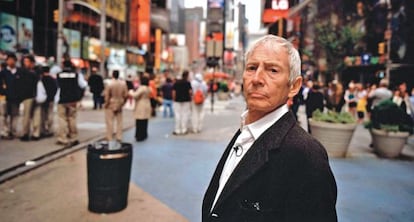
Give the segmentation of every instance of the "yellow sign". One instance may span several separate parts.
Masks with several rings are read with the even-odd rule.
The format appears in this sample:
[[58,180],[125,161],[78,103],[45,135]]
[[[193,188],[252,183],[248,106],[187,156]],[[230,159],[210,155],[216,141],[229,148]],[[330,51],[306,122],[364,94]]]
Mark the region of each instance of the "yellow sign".
[[[122,22],[126,22],[126,1],[124,0],[106,0],[106,14],[111,17]],[[92,7],[98,10],[100,10],[101,0],[81,0],[84,2],[88,4]]]

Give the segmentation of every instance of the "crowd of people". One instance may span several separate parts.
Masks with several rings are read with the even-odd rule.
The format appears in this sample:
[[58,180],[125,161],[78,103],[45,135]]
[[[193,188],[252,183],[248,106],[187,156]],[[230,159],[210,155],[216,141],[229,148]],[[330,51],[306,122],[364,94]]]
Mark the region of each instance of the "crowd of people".
[[365,85],[358,82],[350,81],[346,88],[341,83],[336,80],[332,81],[326,86],[319,82],[308,80],[303,85],[300,93],[293,98],[291,107],[294,112],[297,112],[299,105],[305,105],[306,113],[306,118],[311,118],[314,111],[318,109],[323,112],[326,109],[332,110],[338,112],[344,111],[348,112],[357,119],[360,124],[369,119],[372,109],[382,101],[389,99],[396,103],[399,106],[409,115],[414,119],[414,89],[412,89],[410,93],[407,89],[407,84],[402,82],[393,88],[389,88],[389,82],[385,79],[381,79],[378,84],[369,84]]
[[[171,134],[178,135],[183,135],[191,132],[200,133],[203,126],[204,112],[203,105],[209,89],[201,73],[191,73],[186,70],[179,74],[171,74],[168,70],[158,75],[140,72],[135,75],[128,75],[125,79],[121,77],[119,70],[112,71],[109,80],[104,79],[98,72],[97,67],[91,67],[89,76],[79,72],[69,58],[65,58],[61,66],[51,67],[45,64],[41,65],[35,64],[34,55],[23,55],[20,65],[18,59],[14,53],[9,53],[1,67],[0,78],[0,91],[1,139],[28,141],[35,141],[45,138],[55,136],[57,144],[67,146],[79,143],[76,116],[87,88],[93,96],[93,110],[104,110],[106,127],[106,139],[110,141],[115,140],[122,141],[122,110],[125,105],[132,107],[136,124],[135,141],[144,141],[148,136],[148,120],[157,115],[158,108],[162,105],[162,117],[167,118],[174,118],[176,124]],[[54,124],[53,120],[56,113],[58,118],[58,123]]]
[[[18,64],[17,56],[13,53],[8,53],[0,72],[0,99],[1,125],[1,138],[10,140],[18,138],[22,141],[38,140],[42,138],[49,137],[56,135],[56,143],[64,145],[73,145],[79,143],[77,136],[76,119],[77,105],[82,97],[87,84],[82,74],[77,73],[70,59],[65,59],[61,67],[50,67],[47,65],[36,65],[34,56],[29,54],[22,57],[20,67]],[[57,104],[56,108],[58,117],[58,128],[55,132],[53,122],[54,116],[55,104]],[[17,132],[21,105],[22,107],[22,113],[20,132]],[[51,69],[54,71],[52,76]]]

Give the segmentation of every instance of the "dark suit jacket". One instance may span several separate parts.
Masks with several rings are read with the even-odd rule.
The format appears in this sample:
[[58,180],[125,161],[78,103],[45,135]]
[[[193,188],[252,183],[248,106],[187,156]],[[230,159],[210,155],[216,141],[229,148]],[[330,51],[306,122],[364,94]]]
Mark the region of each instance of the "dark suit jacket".
[[337,193],[336,183],[328,162],[327,154],[322,145],[297,125],[293,115],[290,111],[263,133],[254,143],[235,169],[226,184],[213,210],[210,210],[218,188],[220,178],[224,164],[236,139],[240,132],[239,130],[229,144],[220,160],[204,197],[202,209],[202,222],[214,221],[233,222],[252,221],[256,222],[263,221],[310,222],[338,221],[335,208]]

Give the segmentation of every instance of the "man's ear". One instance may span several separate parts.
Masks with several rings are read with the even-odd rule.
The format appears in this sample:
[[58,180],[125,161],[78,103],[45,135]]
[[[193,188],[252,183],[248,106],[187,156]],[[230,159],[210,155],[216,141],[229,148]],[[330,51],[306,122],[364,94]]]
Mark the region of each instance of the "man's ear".
[[288,96],[290,98],[292,98],[299,92],[302,85],[302,77],[300,76],[296,78],[290,86],[290,90]]

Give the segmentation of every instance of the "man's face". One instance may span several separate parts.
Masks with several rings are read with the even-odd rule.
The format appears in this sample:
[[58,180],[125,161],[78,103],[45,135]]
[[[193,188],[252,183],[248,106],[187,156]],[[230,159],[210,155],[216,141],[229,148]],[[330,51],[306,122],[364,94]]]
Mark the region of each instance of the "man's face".
[[13,58],[9,58],[6,60],[7,66],[9,66],[10,68],[14,68],[16,63],[16,60]]
[[261,45],[254,50],[247,59],[245,70],[243,74],[244,93],[249,111],[249,115],[252,114],[258,115],[261,117],[274,110],[287,102],[288,98],[294,96],[297,92],[297,84],[289,85],[289,75],[290,70],[289,66],[287,50],[281,46],[277,47],[276,49]]
[[33,63],[29,60],[31,59],[25,58],[24,57],[23,63],[24,67],[28,69],[34,68],[33,67]]

